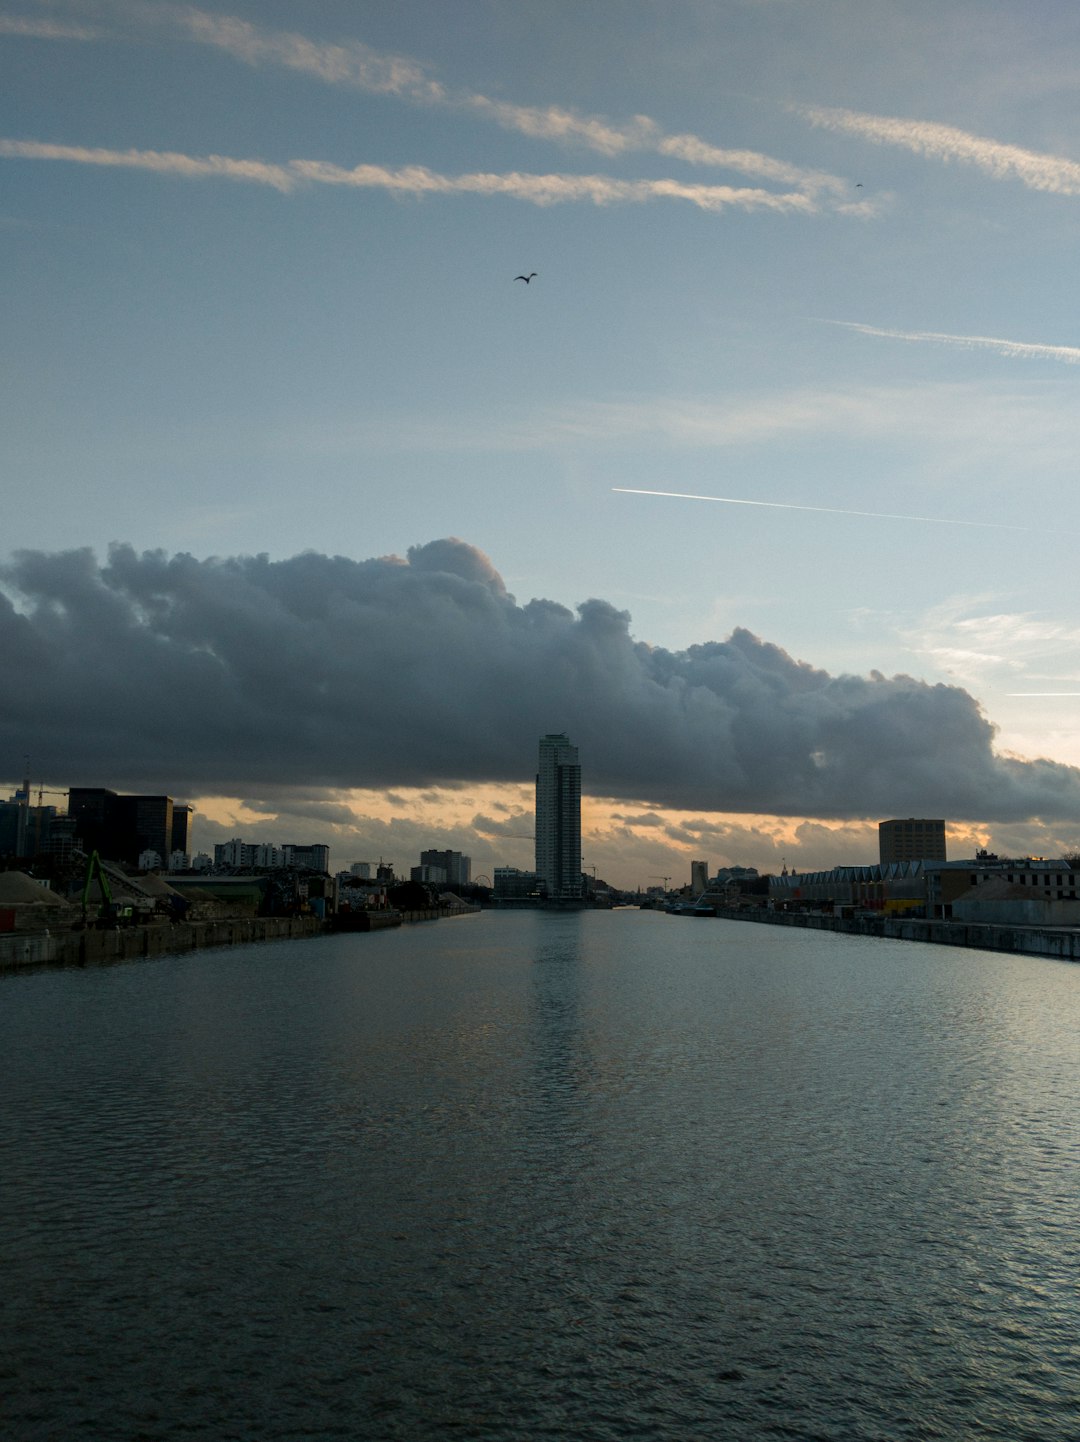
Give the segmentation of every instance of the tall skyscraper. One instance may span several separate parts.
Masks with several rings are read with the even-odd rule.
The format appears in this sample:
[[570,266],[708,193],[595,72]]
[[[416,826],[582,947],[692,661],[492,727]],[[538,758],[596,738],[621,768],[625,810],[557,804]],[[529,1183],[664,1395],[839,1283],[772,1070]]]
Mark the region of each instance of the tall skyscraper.
[[535,834],[536,872],[549,900],[559,902],[580,900],[582,896],[580,799],[581,795],[581,770],[578,760],[578,750],[564,733],[541,736],[539,744],[539,766],[536,783]]

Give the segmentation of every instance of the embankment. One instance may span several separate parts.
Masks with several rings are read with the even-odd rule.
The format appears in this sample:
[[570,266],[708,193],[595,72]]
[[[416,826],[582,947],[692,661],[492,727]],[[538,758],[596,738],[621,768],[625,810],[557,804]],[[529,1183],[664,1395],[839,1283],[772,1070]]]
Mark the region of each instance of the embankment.
[[740,910],[717,909],[719,918],[842,933],[1039,956],[1080,963],[1080,929],[1046,928],[903,917],[871,916],[845,918],[825,914],[771,911],[764,908]]
[[11,969],[26,965],[95,965],[244,943],[322,935],[326,923],[315,917],[242,918],[174,924],[160,923],[113,930],[96,929],[34,933],[13,933],[0,936],[0,969]]

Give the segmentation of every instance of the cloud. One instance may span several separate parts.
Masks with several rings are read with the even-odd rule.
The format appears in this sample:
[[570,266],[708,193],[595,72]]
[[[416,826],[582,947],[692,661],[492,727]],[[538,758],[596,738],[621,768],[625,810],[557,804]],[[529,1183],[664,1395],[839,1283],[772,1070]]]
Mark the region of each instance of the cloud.
[[0,708],[0,742],[12,756],[32,748],[40,772],[81,784],[167,787],[177,794],[262,794],[267,787],[382,788],[528,781],[534,767],[537,735],[567,729],[581,750],[587,788],[592,794],[696,811],[832,818],[917,814],[1010,821],[1074,817],[1080,810],[1080,771],[1049,761],[1024,761],[994,754],[994,728],[966,690],[905,677],[829,675],[744,630],[675,653],[633,640],[628,615],[599,598],[571,608],[545,598],[517,604],[487,557],[461,540],[417,545],[405,556],[357,560],[308,553],[275,563],[264,556],[205,559],[114,546],[103,565],[88,551],[19,553],[0,576],[0,646],[20,684],[6,689]]
[[349,85],[378,94],[394,95],[427,103],[437,103],[447,98],[443,87],[428,77],[422,65],[406,57],[381,54],[356,41],[340,44],[315,42],[297,33],[268,31],[241,19],[211,14],[194,8],[166,5],[152,18],[168,20],[186,33],[191,40],[226,52],[249,65],[273,64],[305,73],[329,85]]
[[264,184],[283,192],[291,190],[296,183],[296,176],[286,167],[253,160],[237,160],[219,156],[193,157],[179,153],[130,149],[122,151],[0,138],[0,157],[12,159],[59,161],[85,165],[143,170],[188,179],[216,178]]
[[1067,196],[1080,195],[1080,163],[1055,155],[1027,150],[1021,147],[974,135],[957,128],[935,122],[886,117],[828,107],[796,107],[797,112],[817,127],[857,136],[875,143],[895,145],[932,159],[969,164],[995,179],[1019,181],[1031,189]]
[[719,148],[691,134],[667,135],[654,119],[639,115],[619,125],[601,117],[582,115],[558,105],[527,106],[465,90],[451,90],[432,78],[426,65],[409,57],[382,54],[359,42],[334,43],[316,42],[294,32],[269,31],[245,21],[209,14],[196,8],[167,6],[159,11],[196,42],[213,46],[250,65],[275,64],[301,71],[330,85],[346,85],[424,105],[434,104],[466,109],[496,124],[532,138],[579,145],[610,157],[633,151],[648,151],[679,158],[690,164],[729,169],[806,188],[848,194],[848,183],[820,172],[803,169],[753,151]]
[[28,38],[56,40],[77,40],[84,41],[98,39],[100,32],[90,28],[46,19],[9,16],[0,16],[0,34],[4,34]]
[[585,201],[600,206],[618,203],[640,203],[664,199],[686,201],[704,210],[715,211],[730,207],[748,210],[813,211],[813,202],[803,194],[716,185],[689,184],[670,179],[624,180],[602,175],[507,173],[478,172],[448,177],[420,165],[394,169],[367,164],[348,169],[325,162],[294,161],[289,164],[293,174],[312,182],[364,189],[374,188],[416,196],[432,194],[470,194],[488,196],[507,196],[539,206]]
[[422,166],[392,168],[365,164],[348,169],[323,161],[293,160],[284,165],[218,156],[195,157],[173,152],[92,148],[0,138],[0,157],[146,170],[187,179],[226,179],[267,185],[286,193],[302,182],[379,190],[412,196],[465,194],[508,197],[539,206],[587,201],[600,206],[618,203],[643,203],[656,200],[681,200],[711,212],[733,207],[745,210],[810,211],[813,203],[804,195],[716,185],[692,185],[669,179],[627,181],[601,175],[505,173],[475,173],[453,176],[443,175]]
[[[1007,612],[987,610],[989,598],[960,596],[933,608],[914,627],[903,634],[904,643],[916,654],[928,658],[937,670],[984,692],[989,685],[1019,691],[1020,685],[1045,691],[1074,689],[1078,677],[1077,656],[1080,645],[1080,627],[1027,612]],[[1038,685],[1049,680],[1053,685]]]
[[950,334],[925,331],[906,331],[882,328],[854,322],[831,320],[824,323],[842,327],[866,335],[912,342],[925,342],[955,346],[970,350],[988,350],[1010,358],[1051,360],[1070,365],[1080,364],[1080,348],[1067,346],[1022,342],[999,338]]
[[[794,188],[806,198],[822,195],[850,202],[850,182],[817,170],[806,169],[745,148],[721,148],[692,134],[667,134],[654,119],[639,114],[620,124],[598,116],[583,115],[560,105],[523,105],[465,89],[452,89],[433,77],[429,66],[409,56],[382,53],[358,41],[330,42],[313,40],[296,32],[270,30],[239,18],[210,13],[196,7],[168,4],[147,5],[139,0],[117,0],[114,5],[127,20],[151,29],[167,29],[197,44],[214,48],[251,67],[274,66],[291,70],[332,86],[344,86],[426,107],[437,106],[465,112],[530,138],[586,148],[609,158],[634,152],[656,153],[692,165],[732,171]],[[866,203],[859,207],[839,206],[865,216],[874,212]]]

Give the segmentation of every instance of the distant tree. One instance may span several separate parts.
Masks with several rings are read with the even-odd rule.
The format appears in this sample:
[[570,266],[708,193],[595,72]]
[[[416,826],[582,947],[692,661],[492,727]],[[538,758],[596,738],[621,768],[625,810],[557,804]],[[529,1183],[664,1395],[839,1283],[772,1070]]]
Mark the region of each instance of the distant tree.
[[1071,870],[1080,870],[1080,852],[1070,852],[1063,855],[1063,859]]
[[410,880],[398,883],[388,888],[387,897],[391,906],[399,910],[407,911],[431,909],[437,905],[437,893],[430,887],[422,883]]

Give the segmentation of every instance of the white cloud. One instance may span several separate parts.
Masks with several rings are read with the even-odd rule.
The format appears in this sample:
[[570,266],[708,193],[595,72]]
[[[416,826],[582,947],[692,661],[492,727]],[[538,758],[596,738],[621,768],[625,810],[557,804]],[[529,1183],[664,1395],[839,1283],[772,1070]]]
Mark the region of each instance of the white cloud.
[[33,38],[55,40],[91,40],[99,38],[99,32],[83,26],[71,25],[46,19],[9,16],[0,16],[0,33],[27,38]]
[[1064,157],[1035,151],[966,132],[958,128],[934,122],[880,116],[829,107],[797,107],[798,112],[817,127],[856,136],[874,143],[894,145],[935,160],[969,164],[995,179],[1019,181],[1031,189],[1067,196],[1080,195],[1080,163]]
[[[149,5],[139,0],[123,0],[119,7],[126,18],[152,28],[166,27],[195,43],[215,48],[250,66],[277,66],[299,72],[328,85],[348,86],[374,94],[392,96],[411,104],[462,109],[530,138],[583,147],[610,157],[632,152],[652,152],[693,165],[727,170],[792,187],[806,196],[829,194],[834,200],[851,199],[850,183],[820,171],[805,169],[749,149],[719,147],[692,134],[668,135],[654,119],[639,114],[620,124],[598,116],[582,115],[561,105],[523,105],[464,89],[452,90],[433,77],[428,66],[412,57],[381,53],[358,41],[334,42],[316,41],[296,32],[270,30],[238,18],[210,13],[196,7],[167,4]],[[700,198],[694,202],[713,208],[727,202]],[[840,207],[868,216],[872,207]]]
[[58,161],[84,165],[138,169],[189,179],[218,178],[268,185],[284,193],[296,185],[296,177],[287,167],[254,160],[238,160],[214,155],[195,157],[179,153],[132,149],[124,151],[38,142],[0,139],[0,158]]
[[314,182],[360,188],[375,188],[414,195],[437,194],[473,194],[489,196],[507,196],[540,206],[585,201],[598,205],[646,202],[661,199],[684,200],[704,210],[717,211],[729,207],[786,211],[813,209],[812,203],[806,195],[715,185],[690,185],[672,179],[624,180],[602,175],[503,173],[478,172],[453,176],[436,173],[421,165],[393,169],[376,165],[362,165],[348,169],[324,162],[292,161],[289,168],[295,175]]
[[265,184],[287,193],[300,181],[362,189],[375,189],[412,196],[464,194],[486,196],[505,196],[538,206],[585,201],[597,205],[646,203],[657,200],[681,200],[713,213],[731,207],[745,210],[808,211],[814,206],[805,195],[716,185],[692,185],[669,179],[626,181],[603,175],[535,174],[521,172],[445,175],[419,165],[395,168],[366,164],[347,169],[325,161],[292,160],[283,165],[256,160],[130,149],[124,151],[0,138],[0,157],[148,170],[189,179],[216,178]]
[[906,645],[920,658],[931,663],[938,672],[977,690],[1007,687],[1019,689],[1026,683],[1049,680],[1059,684],[1031,689],[1065,689],[1078,678],[1077,655],[1080,648],[1080,625],[1028,612],[989,611],[989,597],[955,597],[933,609],[903,635]]
[[1045,359],[1071,365],[1080,364],[1080,348],[1067,346],[1023,342],[1001,338],[921,331],[907,331],[876,327],[860,323],[830,320],[826,323],[852,330],[865,335],[914,342],[926,342],[958,347],[970,350],[988,350],[1010,358],[1031,359]]
[[238,18],[216,15],[189,7],[161,6],[158,16],[171,20],[194,41],[219,49],[250,65],[273,64],[305,73],[327,84],[347,84],[373,93],[394,95],[428,103],[444,102],[447,96],[442,86],[428,77],[422,65],[406,57],[381,54],[356,41],[340,44],[315,42],[292,32],[271,32]]

